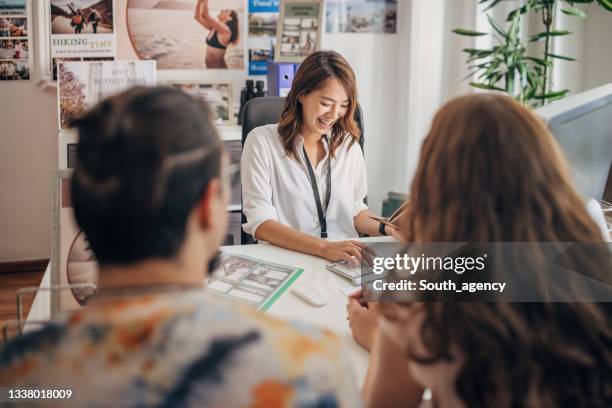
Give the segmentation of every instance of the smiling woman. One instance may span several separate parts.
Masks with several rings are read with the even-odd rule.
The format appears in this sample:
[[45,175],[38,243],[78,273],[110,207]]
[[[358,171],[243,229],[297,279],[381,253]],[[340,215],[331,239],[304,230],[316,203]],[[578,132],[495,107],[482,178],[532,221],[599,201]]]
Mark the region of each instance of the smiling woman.
[[[290,249],[322,257],[332,261],[360,259],[361,243],[352,240],[360,233],[371,235],[394,233],[395,229],[382,226],[372,219],[364,200],[367,194],[365,162],[358,142],[361,136],[354,116],[358,103],[355,76],[350,66],[340,54],[332,51],[317,51],[303,61],[294,79],[278,124],[262,126],[253,130],[248,136],[244,145],[241,166],[243,197],[243,211],[247,219],[243,230],[256,238]],[[345,241],[329,242],[326,238]]]

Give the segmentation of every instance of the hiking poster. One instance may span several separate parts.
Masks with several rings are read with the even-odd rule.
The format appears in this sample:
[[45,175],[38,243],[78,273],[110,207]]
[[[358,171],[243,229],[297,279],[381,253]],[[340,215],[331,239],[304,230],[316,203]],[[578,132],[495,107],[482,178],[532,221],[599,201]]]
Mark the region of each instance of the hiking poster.
[[249,63],[248,67],[249,75],[267,75],[267,60],[273,60],[279,9],[280,0],[249,0],[248,19],[248,55]]
[[50,0],[51,12],[51,54],[54,79],[56,75],[57,63],[72,60],[103,60],[114,59],[116,52],[116,42],[113,6],[113,0]]
[[245,9],[246,4],[245,0],[116,0],[117,21],[126,22],[127,27],[118,27],[118,55],[120,59],[156,60],[158,69],[163,70],[243,70],[245,66],[245,47],[247,34]]

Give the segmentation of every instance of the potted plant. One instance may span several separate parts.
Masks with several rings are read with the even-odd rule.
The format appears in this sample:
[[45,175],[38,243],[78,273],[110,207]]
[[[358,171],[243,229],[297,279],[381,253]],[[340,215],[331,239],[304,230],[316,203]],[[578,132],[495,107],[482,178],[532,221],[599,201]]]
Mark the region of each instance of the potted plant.
[[[490,35],[496,39],[496,43],[489,49],[466,48],[462,50],[468,55],[467,61],[470,72],[468,78],[477,77],[470,85],[476,88],[501,91],[512,96],[526,106],[537,107],[550,101],[562,98],[568,93],[569,89],[553,90],[551,86],[551,72],[555,60],[576,61],[571,57],[551,53],[552,38],[570,35],[571,31],[554,29],[554,18],[557,7],[562,7],[561,12],[579,18],[586,18],[586,14],[574,5],[596,2],[607,10],[612,12],[612,0],[526,0],[523,5],[509,12],[505,24],[501,24],[487,13],[487,17],[493,33],[480,32],[463,28],[458,28],[452,31],[459,35],[472,37]],[[541,32],[523,38],[521,31],[521,19],[531,13],[540,14],[543,27]],[[530,56],[527,51],[528,42],[538,42],[544,41],[543,56]],[[480,0],[480,3],[489,3],[483,11],[487,11],[499,4],[502,0]]]

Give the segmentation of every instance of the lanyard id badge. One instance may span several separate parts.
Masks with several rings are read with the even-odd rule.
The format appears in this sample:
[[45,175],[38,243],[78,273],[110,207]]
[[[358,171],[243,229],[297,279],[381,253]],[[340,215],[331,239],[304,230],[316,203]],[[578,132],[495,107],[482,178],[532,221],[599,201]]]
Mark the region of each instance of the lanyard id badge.
[[[327,231],[326,214],[324,213],[314,171],[307,155],[305,147],[303,147],[304,156],[308,171],[314,198],[316,204],[318,217],[319,219],[321,231],[320,238],[327,238],[328,236]],[[325,209],[328,209],[331,193],[331,156],[329,156],[327,162],[326,188],[325,199]]]

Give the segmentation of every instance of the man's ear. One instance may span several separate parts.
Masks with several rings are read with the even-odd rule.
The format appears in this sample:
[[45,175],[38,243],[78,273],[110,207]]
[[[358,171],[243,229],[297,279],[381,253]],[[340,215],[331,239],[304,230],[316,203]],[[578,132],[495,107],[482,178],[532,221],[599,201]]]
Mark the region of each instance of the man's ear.
[[204,228],[209,228],[216,223],[216,219],[215,214],[216,206],[220,205],[221,187],[220,179],[215,176],[208,184],[204,190],[198,204],[198,212],[199,224]]

